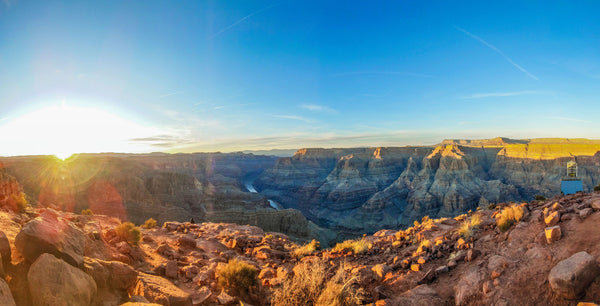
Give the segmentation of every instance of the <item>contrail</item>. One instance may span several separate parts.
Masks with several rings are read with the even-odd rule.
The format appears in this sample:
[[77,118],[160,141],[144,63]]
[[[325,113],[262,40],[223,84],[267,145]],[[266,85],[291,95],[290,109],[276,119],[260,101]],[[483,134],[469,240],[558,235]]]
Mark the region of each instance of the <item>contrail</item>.
[[480,42],[491,49],[495,51],[499,54],[515,67],[526,74],[530,77],[535,80],[539,80],[538,78],[516,63],[502,52],[501,50],[479,37],[471,33],[464,29],[457,26],[455,26],[456,29],[464,33]]
[[278,3],[271,5],[253,12],[246,16],[240,19],[228,26],[211,35],[209,38],[211,40],[216,37],[236,26],[244,21],[249,18],[260,13],[279,5],[279,3]]

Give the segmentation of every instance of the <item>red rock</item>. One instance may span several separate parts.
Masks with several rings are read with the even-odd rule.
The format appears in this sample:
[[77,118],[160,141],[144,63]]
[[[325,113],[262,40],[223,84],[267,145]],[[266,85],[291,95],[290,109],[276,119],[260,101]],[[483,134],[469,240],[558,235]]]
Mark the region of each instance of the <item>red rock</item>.
[[374,266],[371,269],[374,273],[379,279],[383,279],[387,273],[391,271],[391,268],[385,264],[378,264]]
[[166,263],[165,272],[165,276],[169,278],[174,278],[174,279],[178,277],[178,271],[179,269],[176,261],[171,260]]
[[559,262],[550,272],[548,279],[551,287],[554,292],[568,299],[575,299],[581,296],[589,285],[596,277],[598,274],[598,266],[593,256],[583,251],[578,253],[577,253],[566,259]]
[[548,244],[550,244],[559,240],[562,236],[561,229],[559,225],[545,228],[545,236]]
[[139,273],[139,279],[132,293],[143,296],[151,302],[152,302],[164,305],[177,306],[192,306],[190,295],[180,289],[164,278],[143,273]]

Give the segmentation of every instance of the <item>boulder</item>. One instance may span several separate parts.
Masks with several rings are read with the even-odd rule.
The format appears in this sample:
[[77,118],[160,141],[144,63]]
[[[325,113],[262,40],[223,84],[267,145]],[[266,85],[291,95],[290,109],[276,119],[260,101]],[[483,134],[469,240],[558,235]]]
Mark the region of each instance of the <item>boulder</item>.
[[598,274],[598,266],[593,256],[584,251],[577,253],[566,259],[559,262],[550,272],[548,277],[550,285],[553,291],[564,298],[571,299],[575,299],[581,296],[589,285],[596,277]]
[[593,212],[592,208],[585,208],[579,211],[579,216],[583,219],[587,218],[587,217],[593,213]]
[[545,222],[548,227],[551,227],[557,225],[560,220],[560,214],[556,211],[555,211],[551,213],[545,218]]
[[95,282],[91,276],[60,259],[51,254],[44,253],[32,264],[27,275],[31,300],[34,305],[49,305],[56,306],[61,305],[78,306],[76,305],[88,306],[91,304],[97,291],[97,287]]
[[224,289],[217,297],[217,299],[220,305],[230,305],[234,303],[235,302],[235,298],[226,293]]
[[594,199],[593,197],[591,204],[591,208],[594,210],[600,210],[600,199],[599,197],[595,197]]
[[137,280],[138,272],[128,265],[118,261],[105,261],[97,259],[85,258],[84,267],[84,271],[93,278],[96,283],[98,291],[97,298],[97,304],[104,305],[112,305],[120,303],[128,298],[128,290],[133,288]]
[[181,290],[166,279],[140,272],[139,275],[137,284],[132,293],[134,294],[142,296],[149,300],[149,301],[167,306],[191,306],[192,304],[191,299],[189,294]]
[[72,223],[67,220],[57,216],[56,214],[48,213],[52,210],[48,210],[40,216],[25,224],[15,239],[15,245],[18,251],[30,262],[34,262],[42,253],[50,253],[70,264],[78,267],[82,266],[84,259],[83,257],[85,245],[85,240],[83,232]]
[[560,226],[557,225],[555,226],[545,228],[545,235],[547,243],[550,244],[559,240],[562,236],[561,230]]
[[393,301],[392,305],[405,306],[421,306],[438,305],[442,305],[443,301],[438,295],[436,291],[427,285],[419,285],[405,292],[400,295]]
[[6,235],[3,231],[0,231],[0,254],[2,258],[2,262],[4,267],[8,267],[8,266],[11,262],[11,250],[9,241]]
[[384,278],[387,273],[391,271],[391,268],[385,264],[378,264],[374,266],[371,269],[375,274],[380,279]]
[[175,280],[178,276],[178,271],[179,269],[176,261],[171,260],[167,262],[165,268],[165,276],[169,278],[174,278]]
[[503,273],[505,269],[511,266],[512,262],[505,257],[500,255],[492,255],[488,260],[488,265],[487,267],[490,272],[492,279],[494,279],[498,277]]
[[5,280],[1,278],[0,279],[0,305],[11,306],[16,306],[16,304],[9,287]]
[[455,292],[455,301],[456,305],[462,305],[466,303],[466,301],[480,293],[480,292],[484,278],[484,274],[479,267],[475,266],[471,266],[462,276],[454,288]]

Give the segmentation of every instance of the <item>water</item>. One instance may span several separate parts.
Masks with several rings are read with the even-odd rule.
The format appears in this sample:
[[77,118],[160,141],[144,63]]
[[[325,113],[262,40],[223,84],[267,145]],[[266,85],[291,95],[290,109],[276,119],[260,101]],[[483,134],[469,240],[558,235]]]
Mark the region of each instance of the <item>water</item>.
[[[281,210],[284,209],[280,204],[274,201],[269,199],[268,201],[271,207],[277,210]],[[247,183],[246,182],[245,187],[249,192],[253,193],[257,193],[257,191],[253,186],[251,183]]]

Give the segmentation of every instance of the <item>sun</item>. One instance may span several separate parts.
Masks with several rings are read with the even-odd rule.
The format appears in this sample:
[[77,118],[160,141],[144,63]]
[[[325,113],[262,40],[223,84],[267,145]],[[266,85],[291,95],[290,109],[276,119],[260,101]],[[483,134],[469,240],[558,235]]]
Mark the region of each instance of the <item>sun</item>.
[[136,152],[150,150],[131,140],[133,139],[152,136],[161,133],[156,129],[143,126],[132,121],[98,108],[69,106],[63,105],[46,107],[18,117],[0,126],[0,139],[4,144],[0,150],[0,155],[31,155],[35,154],[54,155],[63,160],[75,153],[122,152]]

